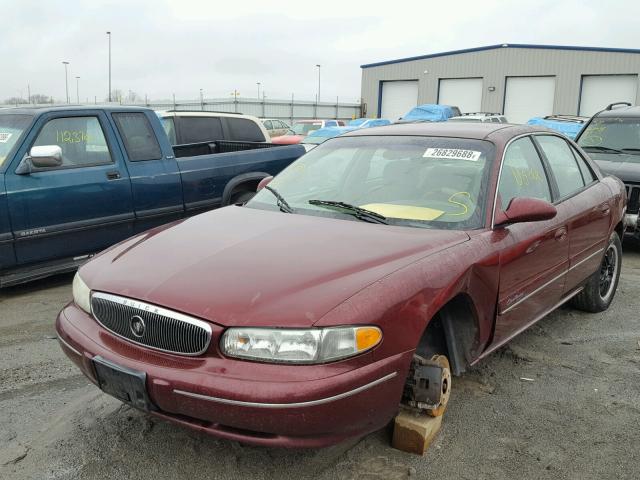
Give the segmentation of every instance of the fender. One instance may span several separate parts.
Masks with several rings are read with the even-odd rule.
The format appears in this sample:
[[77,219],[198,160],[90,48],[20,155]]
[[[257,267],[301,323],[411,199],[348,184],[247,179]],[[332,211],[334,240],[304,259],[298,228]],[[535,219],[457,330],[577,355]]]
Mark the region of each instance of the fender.
[[263,179],[271,175],[271,174],[263,172],[251,172],[242,174],[235,177],[228,182],[223,192],[221,205],[224,206],[228,205],[233,192],[237,186],[241,185],[241,184],[254,181],[258,182]]

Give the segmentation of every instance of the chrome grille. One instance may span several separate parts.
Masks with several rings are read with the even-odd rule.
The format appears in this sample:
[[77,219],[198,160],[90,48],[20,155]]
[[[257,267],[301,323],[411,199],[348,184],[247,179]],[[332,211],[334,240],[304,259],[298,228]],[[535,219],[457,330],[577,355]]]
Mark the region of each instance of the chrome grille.
[[128,298],[99,292],[93,292],[91,300],[92,312],[96,320],[104,327],[113,333],[134,343],[165,352],[194,356],[202,354],[208,347],[211,340],[212,330],[210,325],[205,322],[180,313]]
[[640,185],[626,184],[625,186],[627,193],[628,202],[627,207],[627,213],[634,214],[639,213],[640,207]]

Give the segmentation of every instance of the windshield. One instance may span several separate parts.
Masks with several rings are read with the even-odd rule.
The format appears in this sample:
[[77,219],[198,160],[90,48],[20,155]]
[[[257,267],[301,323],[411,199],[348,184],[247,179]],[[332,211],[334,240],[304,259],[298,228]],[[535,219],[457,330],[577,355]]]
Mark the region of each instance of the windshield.
[[291,127],[291,131],[296,135],[306,135],[310,132],[318,129],[322,127],[322,122],[315,122],[313,123],[296,123]]
[[1,167],[6,160],[26,128],[30,123],[32,119],[32,116],[19,114],[0,114],[0,165]]
[[[484,209],[489,167],[494,157],[494,145],[487,141],[450,138],[397,136],[360,136],[331,139],[307,153],[279,174],[269,185],[283,196],[296,214],[327,216],[354,221],[354,216],[338,212],[325,206],[310,204],[310,200],[337,201],[363,208],[384,216],[388,224],[427,228],[462,229],[479,228],[484,225]],[[278,211],[277,200],[270,191],[261,190],[246,206]]]
[[609,160],[614,161],[622,161],[622,158],[617,159],[615,154],[626,153],[640,155],[640,118],[636,117],[606,118],[595,118],[586,128],[580,137],[578,143],[582,148],[588,152],[595,152],[607,154],[611,154]]

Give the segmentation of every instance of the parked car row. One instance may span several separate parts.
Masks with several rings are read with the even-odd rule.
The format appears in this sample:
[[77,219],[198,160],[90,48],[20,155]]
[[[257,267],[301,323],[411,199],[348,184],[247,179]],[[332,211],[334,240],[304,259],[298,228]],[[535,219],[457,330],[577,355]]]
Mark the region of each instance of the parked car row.
[[[546,128],[505,124],[497,113],[462,114],[455,106],[421,105],[393,124],[383,119],[357,119],[345,126],[334,120],[298,121],[282,144],[319,139],[316,148],[270,143],[266,122],[250,116],[212,112],[160,112],[130,107],[73,107],[2,110],[0,118],[0,287],[80,267],[73,281],[73,300],[57,315],[56,328],[62,351],[101,390],[151,415],[216,436],[257,445],[318,448],[383,428],[401,406],[434,416],[443,415],[451,395],[451,377],[476,364],[563,303],[590,312],[603,312],[614,300],[622,261],[621,239],[638,225],[640,178],[632,176],[640,153],[640,108],[611,106],[587,122],[576,142]],[[615,175],[628,175],[625,186],[617,177],[604,175],[589,154]]]

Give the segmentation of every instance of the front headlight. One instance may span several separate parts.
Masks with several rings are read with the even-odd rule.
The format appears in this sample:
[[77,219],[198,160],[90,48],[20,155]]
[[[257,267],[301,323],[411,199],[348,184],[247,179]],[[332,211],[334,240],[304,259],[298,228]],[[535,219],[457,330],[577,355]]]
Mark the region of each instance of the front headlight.
[[228,356],[252,360],[276,363],[316,364],[329,362],[353,356],[364,352],[379,344],[382,338],[382,333],[379,328],[371,326],[360,326],[356,327],[342,327],[303,329],[243,328],[230,328],[224,333],[220,345],[223,353]]
[[91,291],[87,285],[84,282],[77,272],[73,280],[73,284],[72,288],[74,301],[81,309],[90,314],[91,312],[91,301],[90,297]]

